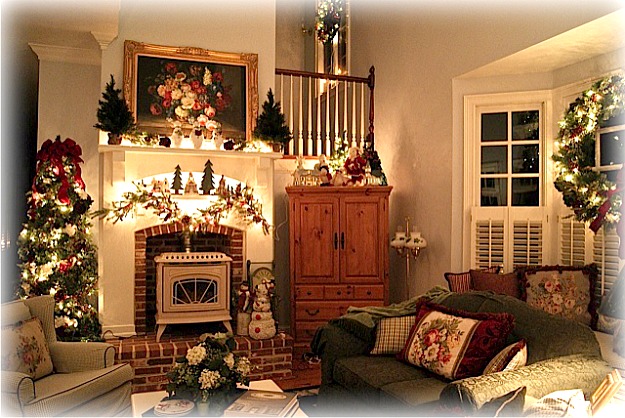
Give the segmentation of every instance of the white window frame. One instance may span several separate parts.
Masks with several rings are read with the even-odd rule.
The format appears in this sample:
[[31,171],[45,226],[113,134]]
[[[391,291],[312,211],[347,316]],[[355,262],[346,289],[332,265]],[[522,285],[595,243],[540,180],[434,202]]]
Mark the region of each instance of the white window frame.
[[[554,123],[552,113],[552,90],[540,90],[527,92],[504,93],[464,96],[464,158],[463,193],[463,266],[471,268],[475,266],[472,254],[472,221],[471,217],[474,208],[480,207],[480,181],[481,119],[479,115],[486,113],[518,111],[533,109],[539,109],[541,113],[539,129],[541,133],[540,142],[540,157],[541,161],[539,171],[540,203],[539,207],[547,210],[553,198],[551,191],[547,184],[554,181],[549,157],[552,153]],[[549,227],[545,227],[543,254],[543,263],[551,259],[549,244],[551,235]],[[528,208],[533,209],[537,207],[513,207],[508,200],[508,206],[490,208],[504,211],[508,208],[524,210]],[[513,260],[509,259],[505,265],[506,269],[511,269]]]

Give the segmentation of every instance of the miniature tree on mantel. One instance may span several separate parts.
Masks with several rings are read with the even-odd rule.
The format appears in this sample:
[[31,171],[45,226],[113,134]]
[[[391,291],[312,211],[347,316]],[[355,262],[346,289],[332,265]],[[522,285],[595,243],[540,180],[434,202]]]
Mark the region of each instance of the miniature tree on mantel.
[[281,107],[279,102],[275,102],[273,93],[270,88],[267,95],[268,99],[262,104],[262,112],[258,117],[256,121],[256,126],[253,132],[254,136],[269,143],[277,145],[282,149],[292,139],[292,135],[288,126],[286,123],[284,114],[281,111]]
[[115,80],[111,73],[111,82],[106,84],[105,90],[102,94],[103,100],[98,101],[100,107],[97,112],[98,123],[93,126],[103,131],[108,132],[109,138],[108,144],[119,145],[121,142],[121,135],[133,132],[136,128],[133,115],[124,99],[120,96],[121,89],[115,89]]
[[204,174],[202,180],[201,186],[202,190],[202,194],[207,195],[215,188],[213,178],[213,172],[212,163],[209,158],[205,164],[204,170]]

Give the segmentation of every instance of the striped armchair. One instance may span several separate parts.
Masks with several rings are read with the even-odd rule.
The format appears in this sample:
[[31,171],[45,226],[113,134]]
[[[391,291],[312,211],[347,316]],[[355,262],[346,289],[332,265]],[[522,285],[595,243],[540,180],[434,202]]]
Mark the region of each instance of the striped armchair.
[[[131,382],[133,377],[133,370],[129,364],[114,364],[115,353],[112,345],[106,343],[90,342],[63,342],[57,341],[54,325],[54,299],[50,296],[37,296],[29,299],[2,304],[2,330],[3,334],[2,361],[2,416],[103,416],[130,415]],[[42,377],[19,371],[6,370],[6,356],[15,351],[4,338],[6,330],[34,317],[39,318],[48,347],[52,364],[52,372]]]

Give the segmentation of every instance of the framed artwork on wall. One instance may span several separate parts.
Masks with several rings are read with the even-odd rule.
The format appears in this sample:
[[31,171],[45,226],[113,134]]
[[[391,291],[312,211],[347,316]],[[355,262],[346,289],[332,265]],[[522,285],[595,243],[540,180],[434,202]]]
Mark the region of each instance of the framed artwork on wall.
[[218,127],[225,138],[250,139],[258,113],[258,55],[250,53],[235,53],[219,52],[193,47],[176,47],[156,45],[127,40],[124,44],[124,62],[123,93],[134,116],[139,130],[166,135],[171,134],[175,123],[188,133],[195,124]]

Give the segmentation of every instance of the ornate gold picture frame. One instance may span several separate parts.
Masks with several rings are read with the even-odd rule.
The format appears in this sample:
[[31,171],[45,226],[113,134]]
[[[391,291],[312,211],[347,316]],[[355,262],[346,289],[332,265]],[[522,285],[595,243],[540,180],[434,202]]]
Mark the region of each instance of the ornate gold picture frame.
[[175,47],[156,45],[127,40],[124,44],[124,61],[123,94],[134,116],[139,130],[157,134],[170,135],[176,121],[182,125],[182,129],[188,133],[194,123],[215,124],[219,126],[225,138],[250,139],[258,113],[258,55],[249,53],[234,53],[218,52],[192,47]]

